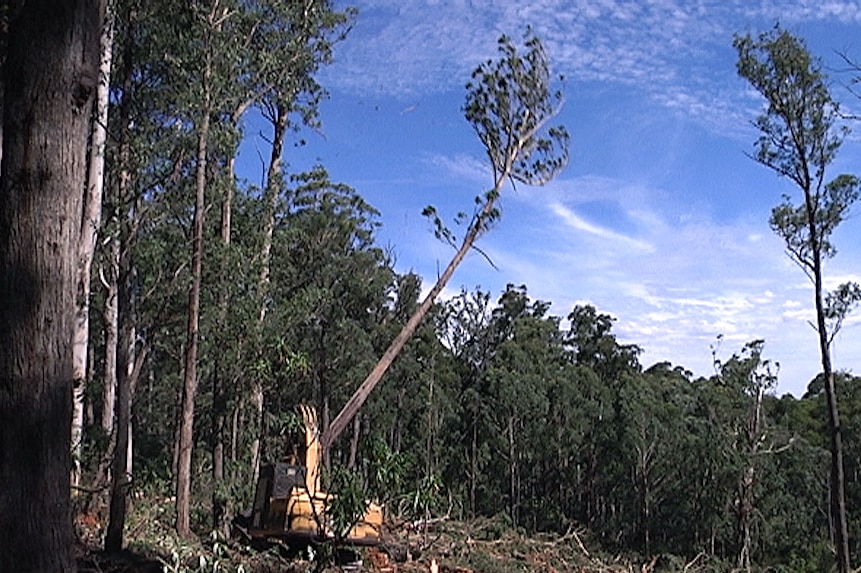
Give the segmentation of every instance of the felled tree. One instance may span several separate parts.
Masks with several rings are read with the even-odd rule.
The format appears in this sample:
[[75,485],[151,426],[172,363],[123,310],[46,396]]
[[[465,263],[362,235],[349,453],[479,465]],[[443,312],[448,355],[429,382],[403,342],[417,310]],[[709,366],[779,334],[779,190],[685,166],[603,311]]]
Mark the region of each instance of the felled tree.
[[[445,226],[433,207],[427,207],[423,213],[435,224],[435,234],[456,248],[455,254],[442,274],[365,380],[332,422],[321,438],[322,447],[326,450],[341,433],[367,398],[414,332],[477,239],[485,233],[500,216],[498,200],[507,181],[540,186],[550,181],[567,165],[569,136],[564,127],[551,127],[547,125],[559,111],[562,101],[562,93],[553,90],[547,57],[540,40],[528,29],[524,38],[524,53],[520,53],[510,37],[502,36],[498,43],[499,59],[486,61],[477,67],[466,87],[468,93],[463,111],[485,147],[493,171],[493,186],[489,191],[475,198],[475,209],[465,233],[458,246],[454,233]],[[461,215],[459,219],[465,222],[467,216]]]

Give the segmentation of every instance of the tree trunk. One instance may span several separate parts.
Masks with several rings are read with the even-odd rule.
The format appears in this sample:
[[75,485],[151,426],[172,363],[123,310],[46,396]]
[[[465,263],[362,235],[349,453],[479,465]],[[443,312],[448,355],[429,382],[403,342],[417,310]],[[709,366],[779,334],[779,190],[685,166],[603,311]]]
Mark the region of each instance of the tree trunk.
[[470,467],[469,478],[469,496],[470,510],[469,514],[472,519],[476,514],[476,496],[477,486],[478,466],[477,421],[475,416],[473,416],[471,427]]
[[118,287],[117,278],[119,273],[120,239],[115,236],[110,239],[107,260],[107,266],[108,270],[104,286],[105,290],[105,299],[103,313],[103,321],[105,350],[102,401],[102,413],[101,426],[107,436],[111,436],[115,426],[114,422],[117,379],[118,318]]
[[436,298],[445,287],[457,268],[470,250],[484,226],[486,220],[490,219],[495,209],[496,200],[509,174],[512,157],[508,161],[508,169],[498,176],[493,191],[489,193],[488,197],[476,219],[466,233],[460,246],[451,260],[432,288],[384,353],[367,377],[321,436],[321,446],[324,452],[328,450],[334,440],[336,440],[382,378],[432,307]]
[[87,375],[86,367],[88,354],[91,271],[97,237],[101,224],[105,158],[113,36],[113,14],[108,10],[100,38],[100,63],[92,126],[84,210],[80,231],[80,241],[78,246],[77,293],[75,324],[73,337],[74,401],[72,431],[72,453],[73,457],[72,486],[79,486],[81,475],[81,458],[83,439],[84,403]]
[[842,438],[834,376],[832,368],[824,308],[821,264],[817,255],[814,276],[818,332],[828,414],[831,458],[830,477],[831,492],[830,501],[836,549],[838,573],[847,573],[851,570],[850,559],[847,514],[845,499],[845,483],[843,459]]
[[189,294],[187,333],[187,342],[177,448],[176,501],[176,530],[179,535],[186,537],[191,535],[190,523],[191,470],[195,403],[198,383],[197,364],[199,337],[200,294],[201,289],[207,154],[211,107],[211,80],[212,70],[211,55],[207,49],[203,75],[203,99],[198,136],[196,171],[196,194],[194,207],[191,264],[192,279]]
[[[227,398],[225,392],[224,372],[228,371],[228,366],[221,363],[221,358],[216,356],[216,366],[212,375],[212,397],[213,403],[212,426],[213,437],[212,458],[212,475],[216,487],[224,480],[224,430],[225,426]],[[231,157],[228,163],[228,175],[221,206],[221,240],[225,258],[229,256],[228,252],[231,242],[231,225],[235,158]],[[223,281],[219,296],[219,324],[226,325],[229,303],[227,289]],[[222,268],[221,277],[226,277],[230,275],[228,268]]]
[[350,471],[355,471],[357,467],[358,448],[360,439],[361,429],[361,416],[356,415],[353,420],[353,429],[350,441],[349,453],[347,466]]
[[[273,122],[273,137],[264,197],[264,213],[262,229],[261,256],[260,274],[258,280],[258,293],[259,309],[257,331],[257,350],[262,353],[262,333],[268,308],[267,300],[270,278],[271,251],[274,233],[276,212],[283,179],[282,168],[283,147],[288,123],[288,107],[282,100],[276,104]],[[252,483],[256,483],[260,461],[260,445],[264,407],[264,395],[262,381],[256,377],[251,380],[251,399],[254,430],[250,447]]]
[[134,333],[132,303],[130,290],[127,286],[129,281],[127,265],[123,264],[122,272],[124,276],[120,282],[124,294],[120,298],[119,310],[121,335],[118,347],[117,377],[116,422],[115,428],[116,436],[111,468],[111,491],[108,528],[106,533],[105,546],[106,551],[117,552],[121,550],[123,545],[123,535],[126,513],[126,495],[130,484],[129,465],[129,456],[132,378],[134,369]]
[[811,256],[808,267],[813,277],[817,328],[827,404],[831,459],[830,476],[830,506],[838,573],[850,573],[849,539],[845,498],[845,484],[842,445],[842,430],[840,425],[836,391],[831,361],[829,337],[823,291],[822,243],[817,229],[819,224],[817,210],[813,195],[809,185],[804,188],[804,201],[806,212]]
[[[118,172],[117,182],[112,192],[113,209],[109,214],[113,231],[106,258],[107,276],[104,280],[105,296],[105,307],[103,311],[103,320],[105,335],[104,385],[102,399],[102,428],[110,438],[100,473],[105,482],[110,482],[112,462],[116,445],[116,398],[118,383],[119,312],[120,284],[121,263],[123,252],[128,251],[130,239],[124,231],[128,226],[121,218],[124,205],[131,199],[131,132],[132,79],[134,56],[134,39],[128,30],[123,39],[122,94],[118,109],[120,129],[118,147],[118,156],[116,168]],[[131,8],[124,13],[127,30],[131,29],[133,16]]]
[[517,472],[516,445],[514,427],[514,416],[509,416],[507,422],[507,428],[506,435],[508,442],[509,481],[509,515],[515,528],[518,524],[517,489]]
[[0,571],[75,572],[70,508],[72,395],[73,386],[72,337],[74,331],[77,253],[86,171],[86,146],[90,104],[96,87],[102,7],[99,1],[73,1],[44,0],[11,4],[4,81],[3,151],[0,172],[0,484],[0,531],[4,535],[0,561]]

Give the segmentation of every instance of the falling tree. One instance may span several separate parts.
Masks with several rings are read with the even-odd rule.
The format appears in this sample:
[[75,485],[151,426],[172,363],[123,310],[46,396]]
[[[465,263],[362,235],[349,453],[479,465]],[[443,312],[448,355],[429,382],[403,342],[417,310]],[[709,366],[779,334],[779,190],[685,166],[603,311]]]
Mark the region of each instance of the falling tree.
[[831,455],[831,516],[836,546],[838,572],[845,573],[850,570],[841,431],[830,348],[835,326],[857,297],[857,285],[845,285],[827,296],[823,284],[823,265],[825,260],[834,256],[836,251],[830,239],[833,232],[844,219],[859,195],[859,179],[851,175],[840,175],[830,181],[826,181],[826,170],[833,161],[847,132],[834,125],[839,117],[838,105],[832,98],[819,62],[811,56],[804,43],[787,32],[777,27],[755,39],[748,35],[735,37],[734,44],[739,56],[737,70],[767,101],[767,109],[754,123],[761,134],[755,145],[754,159],[792,182],[800,193],[800,201],[796,204],[788,194],[772,211],[770,222],[772,230],[783,239],[790,258],[802,268],[813,284],[817,331],[827,404]]
[[524,39],[525,53],[520,53],[511,39],[504,35],[498,42],[499,59],[486,61],[477,67],[467,85],[467,96],[463,111],[485,148],[493,172],[493,186],[489,191],[475,198],[475,210],[459,245],[453,232],[445,226],[433,207],[426,208],[424,214],[434,222],[436,235],[456,248],[455,254],[432,288],[364,381],[321,437],[323,449],[327,449],[346,427],[413,334],[459,265],[477,241],[500,216],[498,201],[502,191],[508,181],[538,186],[548,183],[567,165],[569,136],[564,127],[552,127],[547,125],[559,112],[562,99],[561,92],[552,90],[548,60],[541,41],[528,29]]

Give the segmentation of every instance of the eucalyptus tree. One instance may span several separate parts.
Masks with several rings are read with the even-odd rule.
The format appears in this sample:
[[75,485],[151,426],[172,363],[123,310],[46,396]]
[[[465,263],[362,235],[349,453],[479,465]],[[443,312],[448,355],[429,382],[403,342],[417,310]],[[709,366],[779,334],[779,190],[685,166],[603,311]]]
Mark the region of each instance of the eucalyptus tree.
[[492,314],[489,330],[490,343],[489,358],[481,378],[489,407],[490,433],[482,437],[496,454],[489,469],[496,482],[489,496],[508,502],[506,509],[513,524],[535,523],[541,507],[532,501],[537,484],[541,478],[536,472],[541,466],[538,457],[542,451],[537,445],[543,439],[552,399],[550,388],[563,370],[564,355],[558,317],[549,315],[549,303],[529,300],[525,287],[507,286]]
[[621,344],[611,330],[615,319],[609,315],[598,312],[592,305],[577,305],[568,316],[569,328],[563,335],[563,342],[573,364],[593,374],[583,378],[587,384],[581,389],[583,414],[593,421],[584,434],[578,457],[580,465],[578,503],[581,519],[595,529],[598,534],[615,536],[614,544],[630,533],[610,534],[630,527],[631,523],[624,520],[617,508],[625,504],[632,507],[629,453],[619,446],[625,442],[627,429],[623,412],[624,397],[622,390],[631,377],[640,376],[639,351],[638,346]]
[[[460,380],[454,371],[454,363],[450,351],[441,343],[438,335],[442,312],[442,307],[434,307],[387,374],[394,384],[381,386],[364,409],[354,420],[361,418],[375,421],[364,433],[366,437],[383,441],[393,454],[404,454],[410,462],[404,477],[417,484],[421,479],[439,475],[448,458],[440,433],[452,420]],[[410,273],[395,278],[388,295],[389,301],[379,309],[383,312],[375,320],[377,325],[372,334],[374,356],[378,356],[407,320],[420,301],[421,281],[417,275]],[[351,437],[357,438],[355,430]]]
[[737,475],[735,496],[732,505],[736,521],[737,567],[750,572],[754,541],[753,534],[753,521],[757,513],[757,505],[760,494],[761,470],[763,456],[771,445],[763,405],[766,393],[774,389],[777,383],[778,365],[763,357],[764,340],[756,340],[745,345],[740,354],[735,354],[724,363],[715,356],[715,366],[719,383],[726,389],[736,404],[736,415],[730,430],[735,438],[729,459],[733,459]]
[[86,153],[89,112],[98,79],[99,38],[105,5],[96,0],[72,3],[49,0],[3,4],[9,27],[4,31],[3,102],[3,150],[0,171],[0,364],[0,529],[5,548],[0,553],[0,570],[41,572],[74,571],[69,491],[70,487],[73,364],[71,358],[75,311],[76,265],[86,168]]
[[[393,277],[387,254],[375,244],[378,212],[349,186],[331,181],[324,168],[318,166],[311,171],[292,177],[294,186],[290,191],[283,211],[278,214],[273,243],[272,281],[267,301],[270,320],[264,325],[263,338],[269,348],[271,341],[286,338],[287,344],[307,361],[308,368],[304,369],[291,391],[298,393],[301,400],[311,400],[319,406],[321,428],[328,426],[332,401],[341,401],[352,388],[350,381],[359,378],[372,364],[375,353],[372,339],[382,308],[387,302]],[[281,393],[287,389],[273,387],[269,394]]]
[[669,507],[679,497],[677,470],[684,447],[685,430],[684,425],[687,406],[686,380],[677,371],[654,368],[645,373],[632,373],[624,377],[619,392],[620,406],[618,416],[621,439],[618,445],[623,466],[627,468],[630,481],[617,495],[624,495],[627,490],[631,503],[622,503],[621,531],[628,530],[631,543],[641,548],[648,558],[656,551],[664,551],[671,547],[681,547],[680,539],[673,537],[679,532],[661,523],[671,514]]
[[618,385],[623,373],[640,370],[638,359],[641,349],[634,344],[620,344],[612,330],[612,326],[616,319],[611,316],[600,312],[592,305],[577,305],[567,317],[570,325],[565,340],[574,357],[575,362],[592,368],[604,381],[611,385]]
[[91,293],[91,272],[98,234],[101,226],[103,197],[105,184],[105,159],[114,27],[114,3],[106,8],[105,20],[100,36],[100,53],[99,74],[92,116],[86,189],[78,248],[78,278],[75,325],[73,337],[74,387],[72,435],[73,464],[72,485],[77,486],[81,477],[81,458],[83,438],[84,398],[87,382],[86,362],[89,345],[90,303]]
[[840,299],[827,304],[824,283],[824,262],[835,255],[836,250],[830,238],[859,196],[859,179],[853,175],[843,174],[827,181],[826,172],[836,155],[848,130],[838,127],[839,107],[831,95],[820,62],[811,56],[804,42],[776,27],[754,39],[749,35],[735,37],[734,45],[738,53],[737,70],[766,100],[766,111],[754,122],[761,135],[755,144],[755,160],[788,180],[798,189],[799,199],[795,204],[788,194],[772,212],[770,223],[772,230],[783,239],[790,258],[800,266],[813,284],[815,322],[828,407],[831,451],[831,503],[838,571],[845,573],[850,570],[849,539],[846,514],[842,435],[830,348],[833,332],[829,327],[829,315],[845,313],[853,300],[844,298],[858,292],[856,287],[848,286],[832,294]]
[[[115,136],[108,140],[106,151],[108,163],[101,245],[99,277],[104,286],[103,307],[104,353],[102,360],[103,398],[101,412],[103,429],[110,433],[105,464],[99,473],[110,476],[111,488],[110,512],[105,541],[107,550],[122,549],[127,497],[133,456],[131,418],[134,389],[150,350],[165,330],[181,330],[180,323],[171,324],[165,315],[173,319],[180,314],[176,297],[186,263],[177,256],[185,244],[181,225],[164,225],[170,216],[171,190],[183,174],[189,147],[180,124],[175,83],[169,76],[177,45],[163,33],[171,7],[165,2],[139,4],[133,1],[116,0],[114,7],[116,29],[110,102],[116,107],[109,114],[109,131]],[[159,425],[172,426],[172,420],[160,420]]]
[[[550,181],[567,165],[569,136],[564,127],[547,125],[559,111],[562,99],[562,92],[554,91],[547,56],[540,40],[528,29],[524,39],[525,53],[521,54],[512,40],[506,36],[501,37],[498,44],[499,59],[487,61],[476,68],[467,87],[467,96],[463,111],[484,147],[492,169],[493,184],[490,190],[475,198],[475,209],[454,256],[409,320],[321,438],[323,448],[327,449],[348,424],[414,332],[477,239],[489,230],[501,215],[497,202],[507,182],[517,182],[529,185],[543,185]],[[456,236],[444,224],[433,207],[427,207],[424,213],[435,223],[437,236],[456,246]]]
[[462,415],[460,423],[450,430],[456,434],[452,439],[456,451],[460,452],[458,458],[465,462],[455,466],[446,475],[448,483],[465,483],[464,495],[467,500],[469,515],[474,516],[477,510],[477,495],[482,472],[487,458],[478,439],[489,409],[481,392],[480,381],[489,353],[488,330],[492,307],[489,293],[477,289],[473,292],[462,289],[460,293],[443,304],[437,328],[439,337],[452,354],[456,370],[461,380],[458,398]]
[[[259,94],[257,104],[272,128],[270,155],[264,183],[263,206],[260,228],[258,298],[257,353],[261,347],[260,335],[268,311],[267,302],[270,279],[272,243],[279,199],[283,196],[286,181],[283,157],[288,130],[302,127],[319,128],[319,104],[326,94],[314,77],[320,67],[331,62],[333,44],[344,38],[353,14],[352,10],[336,11],[329,0],[306,0],[300,3],[277,0],[264,0],[249,4],[257,20],[252,42],[253,65],[256,72],[253,81]],[[256,476],[260,458],[258,432],[264,410],[262,381],[255,378],[251,380],[251,397],[256,423],[252,424],[251,459],[251,475]]]
[[239,139],[233,119],[249,99],[247,86],[241,80],[255,70],[249,65],[255,21],[244,4],[229,0],[211,0],[189,6],[181,12],[191,33],[183,32],[179,36],[188,38],[188,42],[177,54],[177,61],[172,70],[174,79],[186,78],[188,88],[181,98],[182,107],[180,118],[194,141],[192,177],[194,202],[190,241],[188,309],[183,372],[183,386],[177,443],[177,530],[184,535],[189,533],[190,474],[196,397],[199,383],[200,341],[204,268],[203,261],[207,197],[222,183],[230,188],[233,184],[229,167],[238,147]]

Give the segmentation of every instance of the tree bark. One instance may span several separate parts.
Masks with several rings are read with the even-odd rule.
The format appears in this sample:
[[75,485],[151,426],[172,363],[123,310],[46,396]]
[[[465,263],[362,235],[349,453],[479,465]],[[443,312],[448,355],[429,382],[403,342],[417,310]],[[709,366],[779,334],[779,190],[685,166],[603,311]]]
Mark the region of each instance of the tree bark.
[[3,537],[0,571],[75,572],[70,507],[72,394],[73,384],[72,339],[75,318],[76,266],[85,176],[89,108],[96,88],[103,7],[98,0],[37,0],[10,5],[7,59],[4,69],[3,150],[0,172],[0,484],[0,533]]
[[104,286],[105,298],[102,316],[103,320],[105,350],[102,401],[102,413],[101,426],[107,436],[111,436],[115,428],[114,420],[117,382],[118,315],[118,283],[120,248],[120,238],[115,236],[111,238],[108,248],[108,254],[106,264],[108,270]]
[[133,310],[122,303],[120,315],[123,332],[118,361],[119,368],[116,407],[116,439],[111,471],[111,492],[109,512],[109,521],[105,541],[105,550],[109,552],[120,552],[123,547],[124,531],[127,509],[127,493],[132,480],[132,432],[131,409],[135,390],[140,373],[148,355],[148,346],[144,345],[138,354],[136,350]]
[[129,202],[131,193],[131,125],[132,87],[134,59],[133,12],[129,7],[124,13],[126,31],[123,37],[123,67],[121,73],[121,97],[118,108],[119,118],[119,129],[118,156],[116,168],[118,172],[117,183],[111,191],[114,208],[109,214],[112,232],[108,247],[108,255],[105,259],[106,276],[103,280],[105,295],[103,322],[105,333],[104,387],[102,397],[102,427],[109,439],[100,473],[106,484],[111,481],[111,468],[116,445],[116,398],[118,383],[118,354],[120,329],[119,298],[129,294],[120,292],[120,278],[123,255],[129,248],[130,238],[126,231],[131,225],[124,220],[123,206]]

